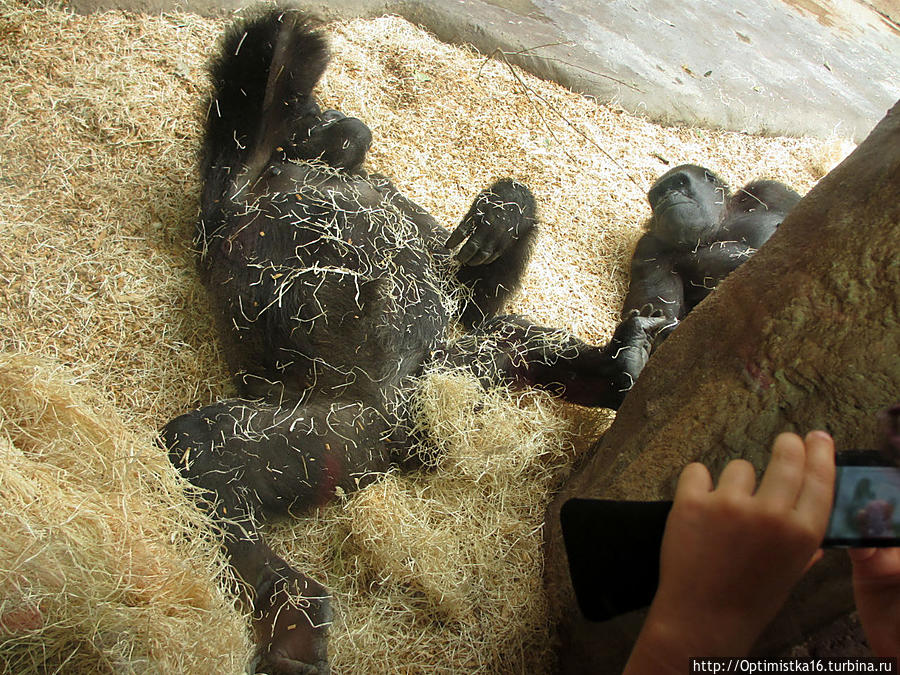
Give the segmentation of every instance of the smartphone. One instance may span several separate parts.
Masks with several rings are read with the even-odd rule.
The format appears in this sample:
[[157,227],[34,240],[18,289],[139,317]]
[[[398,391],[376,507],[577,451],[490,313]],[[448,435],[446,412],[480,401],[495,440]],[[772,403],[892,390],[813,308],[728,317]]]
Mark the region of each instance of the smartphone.
[[900,547],[900,467],[887,465],[881,453],[874,451],[851,451],[836,454],[837,467],[834,503],[823,546],[828,547]]
[[[570,575],[580,609],[587,620],[604,621],[623,613],[647,606],[652,600],[658,584],[660,547],[667,517],[672,505],[671,501],[641,502],[575,498],[567,501],[560,511],[562,531],[567,553]],[[847,451],[837,453],[834,505],[822,547],[883,547],[900,546],[900,468],[888,464],[878,451]]]

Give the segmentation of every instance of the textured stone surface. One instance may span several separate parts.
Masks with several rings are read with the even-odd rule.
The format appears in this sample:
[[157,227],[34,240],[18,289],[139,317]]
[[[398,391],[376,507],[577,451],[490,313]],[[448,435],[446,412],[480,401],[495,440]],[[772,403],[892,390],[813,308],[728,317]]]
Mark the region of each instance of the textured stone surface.
[[[759,133],[862,139],[900,96],[900,9],[896,0],[866,3],[855,0],[764,0],[737,8],[731,2],[710,3],[699,0],[464,0],[301,0],[291,3],[327,19],[395,13],[422,25],[446,42],[471,44],[487,55],[502,49],[507,59],[539,75],[604,102],[614,101],[629,111],[644,114],[655,121]],[[252,3],[247,0],[70,0],[71,8],[81,12],[110,8],[150,11],[181,9],[207,14],[224,14]]]

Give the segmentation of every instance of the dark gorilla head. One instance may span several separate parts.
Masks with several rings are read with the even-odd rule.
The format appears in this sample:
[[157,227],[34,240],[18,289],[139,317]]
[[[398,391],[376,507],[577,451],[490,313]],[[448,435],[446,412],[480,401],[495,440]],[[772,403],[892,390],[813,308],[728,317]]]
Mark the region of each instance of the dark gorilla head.
[[361,167],[372,141],[371,130],[359,119],[347,116],[336,110],[327,110],[321,113],[316,105],[315,112],[303,118],[300,129],[292,138],[294,157],[303,160],[319,160],[332,167],[354,173]]
[[653,214],[649,224],[650,231],[660,239],[677,248],[685,249],[708,243],[717,233],[726,210],[729,193],[724,181],[711,171],[696,165],[683,165],[670,170],[657,180],[648,193],[648,198]]

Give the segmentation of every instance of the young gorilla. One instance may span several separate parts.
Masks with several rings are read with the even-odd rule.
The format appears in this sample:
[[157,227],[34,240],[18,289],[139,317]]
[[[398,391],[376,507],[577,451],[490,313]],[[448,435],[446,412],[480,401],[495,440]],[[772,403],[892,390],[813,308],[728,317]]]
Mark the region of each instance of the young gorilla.
[[638,242],[631,264],[631,281],[621,315],[625,320],[634,313],[661,315],[668,319],[668,325],[657,338],[657,343],[669,333],[683,317],[711,292],[719,282],[751,256],[773,233],[800,198],[799,194],[779,182],[765,180],[751,182],[732,196],[721,178],[707,169],[696,165],[683,165],[670,170],[657,180],[647,194],[652,212],[647,231]]
[[[545,387],[581,405],[616,407],[649,353],[648,335],[661,320],[635,316],[620,326],[607,348],[591,347],[561,332],[536,326],[519,317],[494,315],[518,284],[536,233],[534,199],[526,187],[503,179],[479,195],[453,235],[381,177],[361,169],[372,137],[365,123],[332,110],[322,112],[311,93],[328,61],[325,42],[297,13],[272,11],[234,26],[225,36],[221,54],[210,68],[214,85],[200,161],[204,184],[197,236],[202,278],[209,289],[241,398],[222,401],[176,418],[161,431],[173,465],[208,496],[209,507],[225,531],[224,547],[235,570],[246,585],[259,643],[258,667],[268,673],[328,673],[326,628],[331,618],[327,589],[292,568],[267,546],[258,527],[267,516],[299,513],[367,485],[394,464],[415,464],[419,439],[412,437],[411,408],[418,378],[433,364],[471,368],[485,384]],[[448,327],[457,318],[470,332],[451,342]],[[455,259],[449,249],[463,244]]]

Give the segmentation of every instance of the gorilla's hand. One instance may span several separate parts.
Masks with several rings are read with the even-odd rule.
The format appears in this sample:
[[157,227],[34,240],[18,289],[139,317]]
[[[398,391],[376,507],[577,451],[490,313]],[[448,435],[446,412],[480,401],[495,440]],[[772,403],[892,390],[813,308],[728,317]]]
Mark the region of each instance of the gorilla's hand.
[[636,310],[632,310],[628,317],[619,324],[615,331],[608,349],[617,367],[615,379],[623,396],[631,388],[646,364],[658,333],[665,330],[672,320],[655,311],[651,316],[643,315]]
[[525,186],[510,180],[501,180],[479,195],[460,224],[450,235],[445,244],[448,249],[454,249],[466,239],[465,243],[455,256],[463,265],[474,266],[491,264],[534,229],[536,224],[534,198]]
[[652,341],[652,350],[657,349],[660,345],[675,329],[679,325],[680,321],[675,318],[668,318],[666,322],[661,327],[657,328],[653,334]]
[[653,304],[649,303],[644,305],[639,309],[632,309],[625,318],[636,316],[653,319],[660,318],[666,318],[667,320],[661,324],[655,324],[648,330],[651,337],[651,353],[669,336],[680,323],[680,320],[669,314],[663,309],[656,308]]

